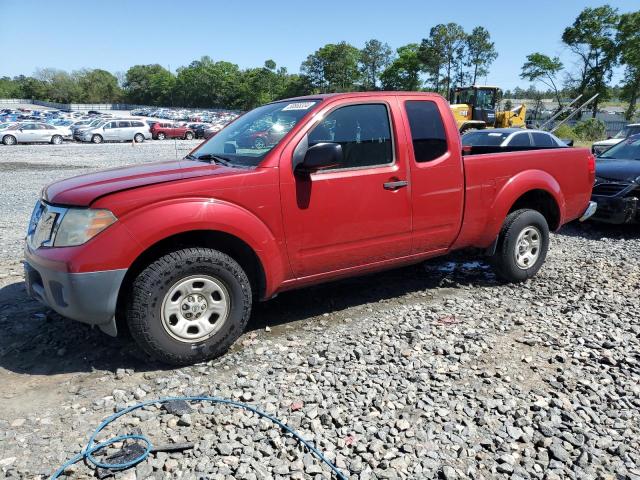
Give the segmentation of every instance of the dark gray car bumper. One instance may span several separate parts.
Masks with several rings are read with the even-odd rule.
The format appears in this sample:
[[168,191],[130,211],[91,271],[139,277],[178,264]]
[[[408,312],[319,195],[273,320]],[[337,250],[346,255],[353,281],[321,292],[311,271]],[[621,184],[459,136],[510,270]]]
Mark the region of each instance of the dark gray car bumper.
[[26,289],[29,295],[62,315],[71,319],[85,323],[98,326],[107,333],[112,335],[116,335],[115,316],[118,293],[127,269],[79,273],[71,273],[58,271],[25,260],[24,264]]

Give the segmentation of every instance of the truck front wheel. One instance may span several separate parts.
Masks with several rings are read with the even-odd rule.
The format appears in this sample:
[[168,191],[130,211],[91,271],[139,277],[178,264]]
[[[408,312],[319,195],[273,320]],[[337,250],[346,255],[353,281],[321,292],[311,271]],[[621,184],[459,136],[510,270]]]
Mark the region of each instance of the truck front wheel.
[[130,332],[135,340],[145,352],[161,362],[177,365],[191,364],[208,360],[223,354],[242,333],[250,317],[252,302],[252,290],[247,275],[236,261],[222,252],[206,248],[188,248],[167,254],[149,265],[134,279],[128,304],[127,319]]
[[495,253],[490,258],[497,275],[502,279],[511,282],[520,282],[533,277],[541,267],[545,260],[549,244],[549,229],[545,217],[537,211],[529,209],[520,209],[509,214],[504,223],[498,241]]

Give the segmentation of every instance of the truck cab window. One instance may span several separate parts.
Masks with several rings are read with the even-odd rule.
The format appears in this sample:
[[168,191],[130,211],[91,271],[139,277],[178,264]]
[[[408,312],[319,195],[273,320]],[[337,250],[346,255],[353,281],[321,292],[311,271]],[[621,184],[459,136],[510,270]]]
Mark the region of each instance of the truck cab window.
[[447,151],[447,142],[444,127],[441,116],[435,103],[431,101],[406,101],[405,107],[409,121],[412,139],[415,161],[420,163],[431,161],[440,157]]
[[339,143],[342,147],[344,159],[343,163],[335,168],[342,169],[385,165],[393,163],[393,150],[389,117],[387,107],[383,104],[358,104],[338,108],[332,112],[318,125],[309,134],[309,145],[325,142]]

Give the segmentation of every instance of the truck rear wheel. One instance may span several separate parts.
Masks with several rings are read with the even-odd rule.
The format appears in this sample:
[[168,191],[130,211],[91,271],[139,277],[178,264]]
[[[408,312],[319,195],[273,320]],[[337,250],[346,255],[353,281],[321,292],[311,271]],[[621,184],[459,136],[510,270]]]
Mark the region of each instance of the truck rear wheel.
[[236,261],[222,252],[206,248],[187,248],[163,256],[144,269],[133,282],[127,313],[128,326],[132,336],[144,351],[161,362],[177,365],[191,364],[208,360],[223,354],[242,333],[250,317],[252,302],[252,290],[247,275]]
[[545,217],[537,211],[529,209],[520,209],[509,214],[504,223],[498,241],[495,253],[490,258],[497,275],[502,279],[511,282],[520,282],[533,277],[541,267],[545,260],[549,244],[549,229]]

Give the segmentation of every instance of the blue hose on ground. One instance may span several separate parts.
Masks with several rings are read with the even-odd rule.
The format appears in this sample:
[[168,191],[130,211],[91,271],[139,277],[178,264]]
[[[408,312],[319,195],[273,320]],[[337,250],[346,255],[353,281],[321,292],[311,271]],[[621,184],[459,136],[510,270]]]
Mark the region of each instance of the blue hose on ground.
[[[96,443],[94,438],[107,426],[120,417],[145,406],[155,404],[162,404],[173,401],[200,402],[207,402],[227,405],[249,411],[269,420],[293,436],[298,442],[302,444],[314,455],[331,469],[336,475],[339,480],[347,480],[346,476],[318,450],[308,442],[299,434],[291,428],[276,418],[249,405],[222,398],[203,396],[194,396],[190,397],[172,397],[146,401],[126,408],[106,418],[100,424],[92,434],[83,450],[66,462],[51,475],[50,480],[56,479],[70,466],[84,459],[98,468],[106,468],[114,470],[123,470],[134,466],[147,458],[153,448],[149,439],[143,435],[123,435],[117,436],[104,442]],[[136,440],[144,443],[145,451],[138,457],[126,463],[115,464],[103,463],[96,459],[93,454],[110,445],[126,440]]]

